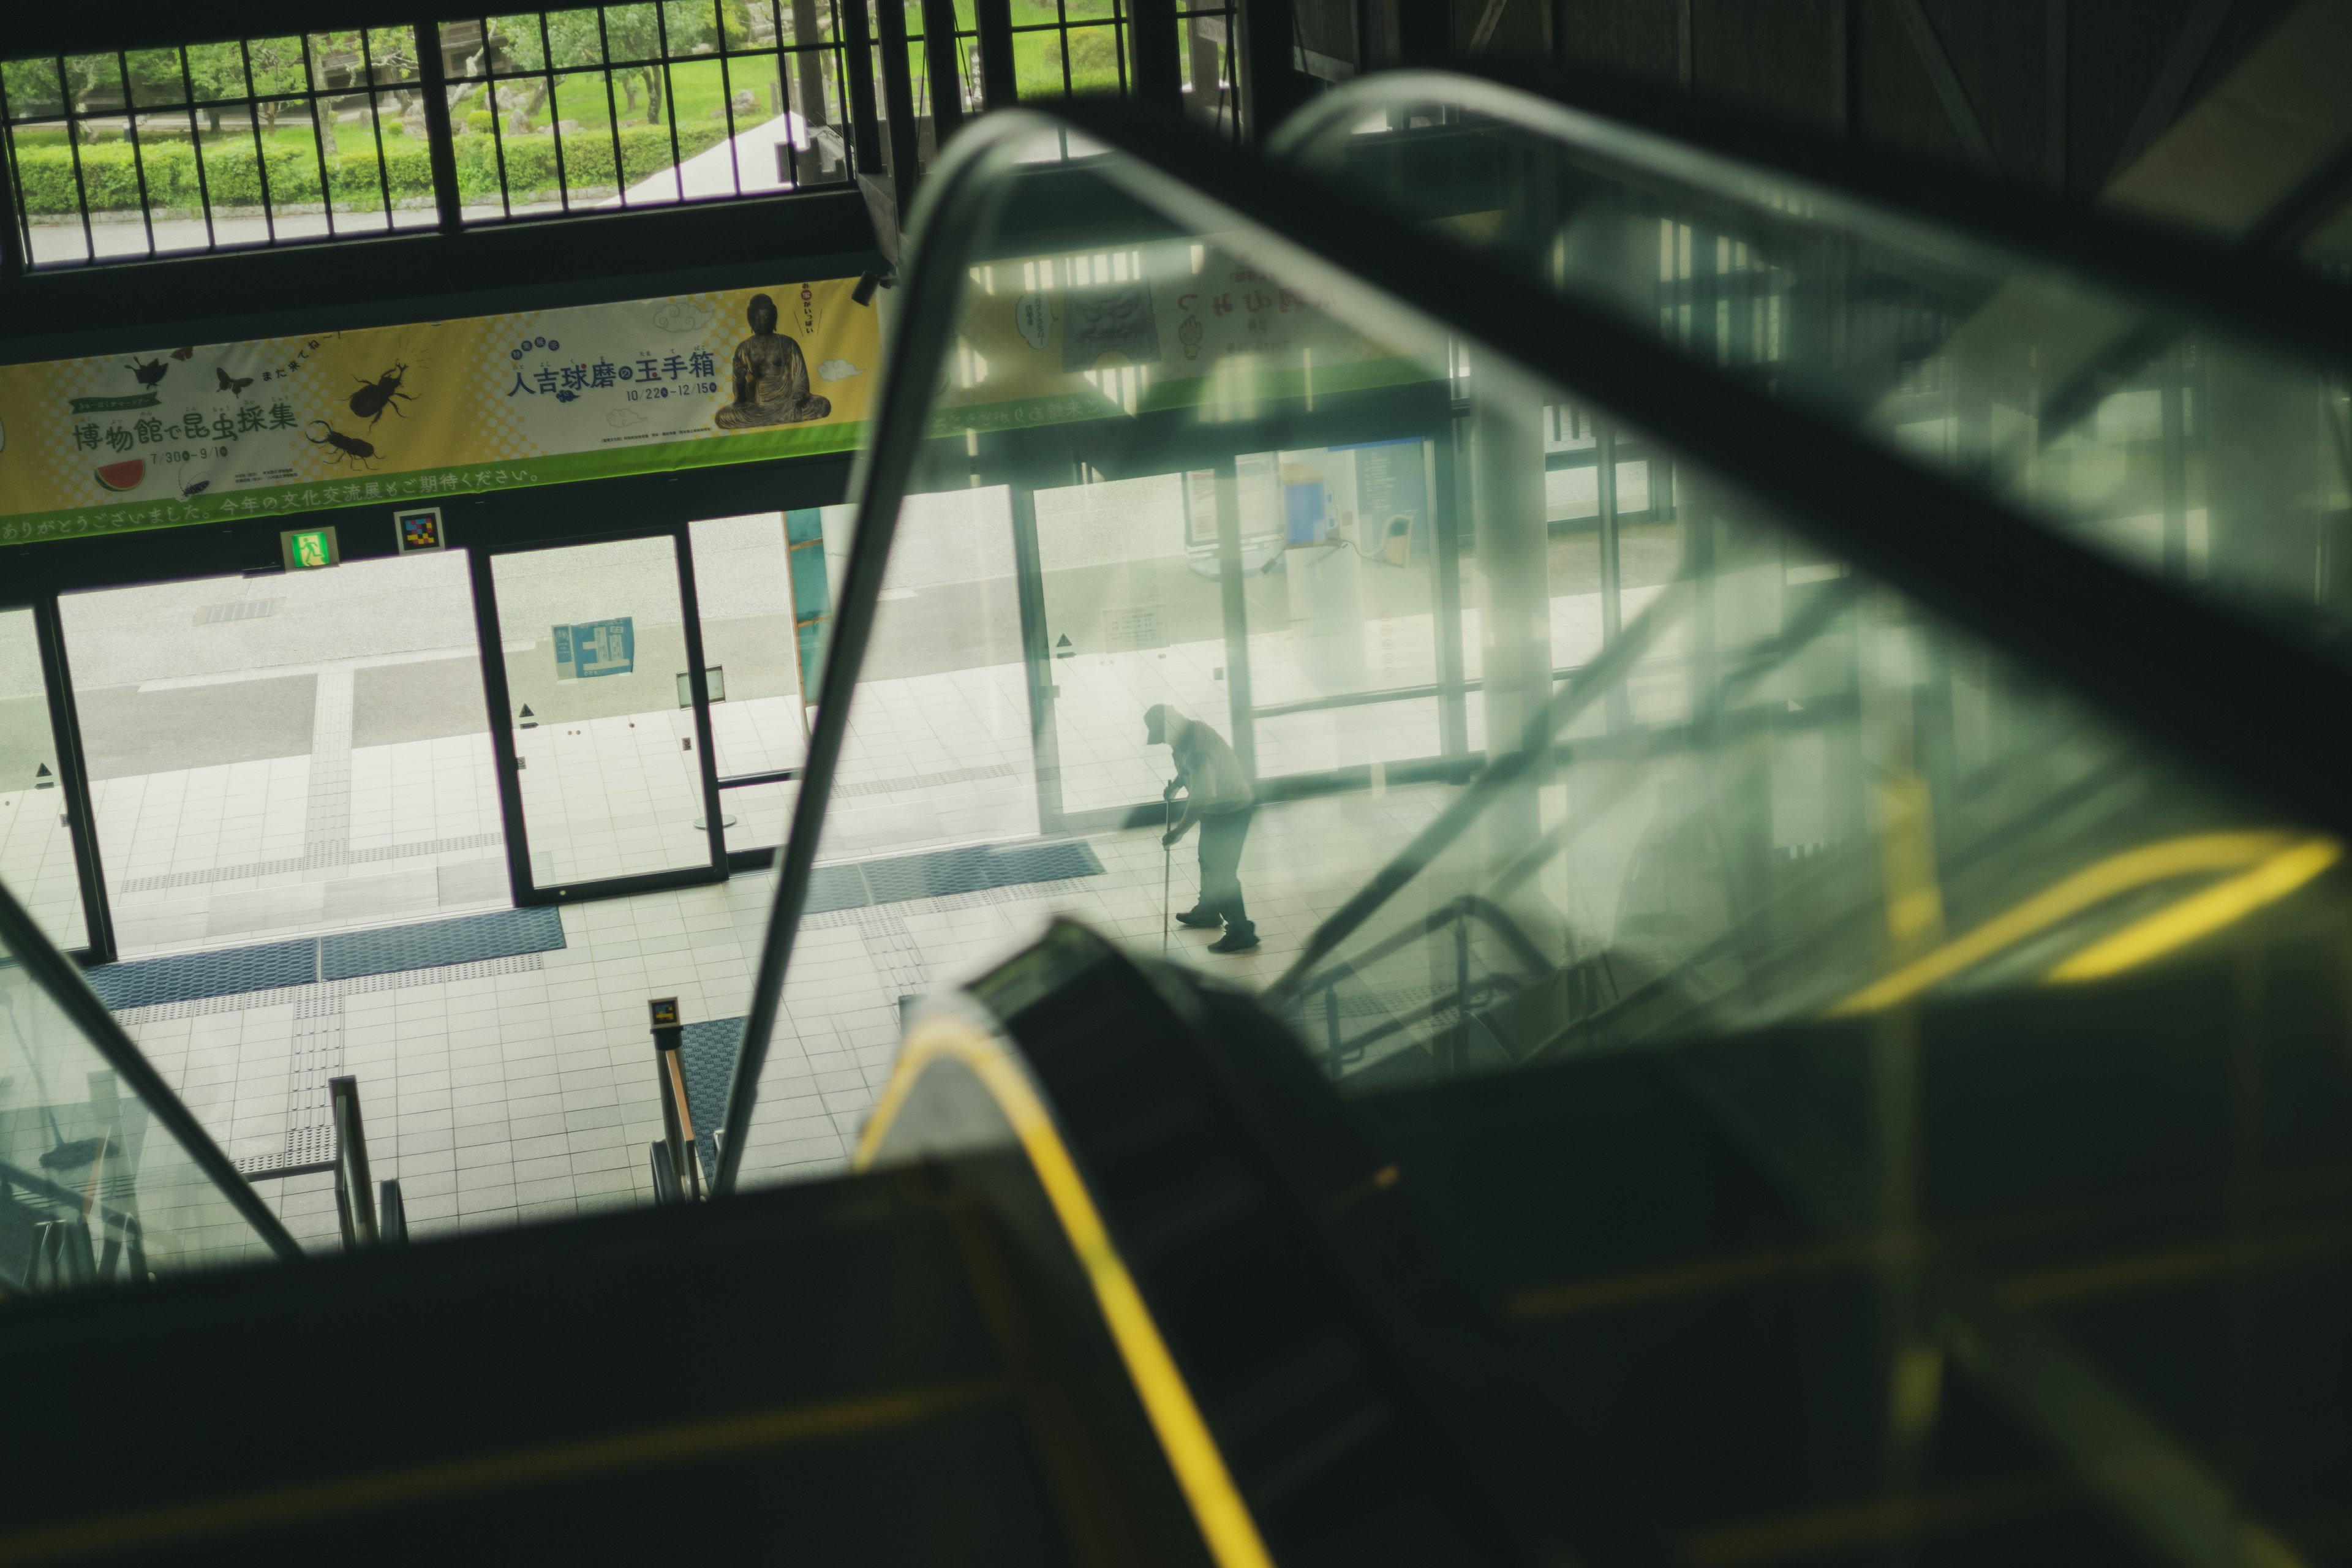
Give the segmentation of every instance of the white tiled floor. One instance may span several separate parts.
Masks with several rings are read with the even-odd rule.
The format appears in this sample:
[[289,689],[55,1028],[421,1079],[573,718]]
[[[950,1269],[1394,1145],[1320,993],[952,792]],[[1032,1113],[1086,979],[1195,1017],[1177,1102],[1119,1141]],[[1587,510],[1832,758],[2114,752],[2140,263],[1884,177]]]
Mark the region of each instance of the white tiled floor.
[[[774,884],[762,873],[709,887],[565,908],[565,948],[516,959],[132,1011],[125,1020],[172,1085],[237,1159],[295,1163],[331,1072],[358,1078],[376,1175],[399,1180],[418,1237],[514,1224],[649,1198],[648,1147],[662,1132],[645,1002],[676,994],[689,1022],[744,1014]],[[320,665],[310,754],[109,778],[97,792],[125,956],[499,907],[508,900],[488,737],[478,733],[352,747],[352,674]],[[1163,859],[1153,829],[1094,837],[1101,876],[814,915],[802,929],[743,1167],[751,1184],[839,1170],[896,1057],[902,1000],[954,986],[1015,950],[1057,912],[1151,952],[1160,946]],[[819,858],[836,861],[1035,837],[1040,827],[1026,671],[996,650],[967,666],[862,684]],[[688,863],[703,843],[689,734],[661,692],[649,711],[580,718],[521,732],[533,849],[555,858],[541,879],[606,876]],[[1255,987],[1284,971],[1311,931],[1455,795],[1433,784],[1262,806],[1242,874],[1263,947],[1244,956],[1206,955],[1213,933],[1173,929],[1171,955]],[[1053,664],[1063,798],[1068,811],[1151,799],[1169,769],[1168,752],[1143,744],[1142,710],[1167,700],[1224,729],[1230,710],[1223,640],[1112,651],[1094,649]],[[1433,699],[1305,712],[1258,723],[1258,771],[1265,777],[1433,754],[1439,748]],[[713,714],[724,753],[799,758],[798,696],[726,703]],[[1396,687],[1434,679],[1428,614],[1366,619],[1365,681]],[[1258,705],[1316,697],[1329,689],[1293,628],[1252,633],[1248,642]],[[307,1242],[334,1246],[336,1220],[325,1177],[265,1181],[263,1189]],[[1598,598],[1576,593],[1553,599],[1555,656],[1587,656],[1598,640]],[[750,822],[734,843],[771,843],[786,785],[727,797]],[[1193,841],[1170,859],[1169,907],[1189,908],[1198,890]],[[913,627],[938,613],[912,590],[884,608]],[[1477,613],[1465,609],[1466,659],[1476,670]]]
[[[951,989],[1016,951],[1056,914],[1075,919],[1149,955],[1160,951],[1163,863],[1156,829],[1090,837],[1106,870],[1101,876],[811,916],[801,928],[741,1170],[747,1184],[800,1178],[835,1169],[851,1146],[876,1089],[886,1080],[900,1037],[899,999]],[[1255,990],[1286,969],[1315,928],[1455,795],[1443,785],[1275,804],[1258,810],[1244,858],[1242,881],[1263,945],[1244,955],[1215,955],[1205,951],[1214,933],[1171,926],[1169,957]],[[1170,910],[1190,908],[1199,893],[1196,849],[1189,837],[1168,860]]]
[[[131,1011],[124,1020],[159,1069],[235,1158],[277,1151],[300,1096],[320,1094],[329,1070],[358,1078],[375,1176],[398,1179],[418,1237],[538,1220],[650,1200],[647,1147],[663,1133],[645,1004],[675,994],[688,1022],[743,1015],[774,889],[773,876],[756,873],[717,885],[564,909],[565,949],[520,959]],[[746,1182],[811,1178],[841,1169],[896,1056],[901,998],[951,987],[1017,949],[1053,912],[1072,915],[1150,953],[1160,946],[1161,858],[1153,831],[1093,837],[1102,876],[817,915],[803,925],[747,1151]],[[1265,946],[1234,958],[1205,953],[1209,934],[1174,928],[1171,956],[1252,986],[1281,972],[1309,931],[1451,794],[1434,788],[1276,805],[1261,811],[1243,873]],[[258,1184],[308,1245],[339,1246],[331,1185],[320,1176]],[[1190,843],[1172,858],[1172,905],[1189,907],[1197,888]]]

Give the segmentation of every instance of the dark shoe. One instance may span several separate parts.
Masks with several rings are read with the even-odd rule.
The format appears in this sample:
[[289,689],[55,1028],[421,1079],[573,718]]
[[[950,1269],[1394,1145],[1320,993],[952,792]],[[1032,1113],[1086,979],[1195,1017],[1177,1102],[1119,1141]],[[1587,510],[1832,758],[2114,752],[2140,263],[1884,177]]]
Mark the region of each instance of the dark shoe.
[[1249,951],[1260,945],[1260,940],[1252,926],[1229,930],[1216,942],[1209,945],[1207,951],[1218,953],[1233,953]]
[[1176,914],[1174,918],[1179,924],[1194,929],[1217,930],[1223,923],[1223,917],[1213,912],[1196,908]]

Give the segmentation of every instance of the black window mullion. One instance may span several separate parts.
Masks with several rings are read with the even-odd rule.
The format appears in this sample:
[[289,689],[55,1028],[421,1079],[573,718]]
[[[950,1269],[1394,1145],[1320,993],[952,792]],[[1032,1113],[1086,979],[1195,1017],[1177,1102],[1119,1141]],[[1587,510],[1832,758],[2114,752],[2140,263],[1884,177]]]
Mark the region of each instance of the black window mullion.
[[85,234],[86,260],[96,261],[96,248],[87,195],[79,152],[79,121],[73,99],[72,79],[68,73],[65,58],[61,55],[55,58],[58,78],[64,102],[69,154],[74,172],[77,201]]
[[362,46],[362,62],[368,114],[378,163],[378,173],[386,234],[394,228],[388,163],[383,148],[381,122],[381,99],[374,78],[370,28],[362,27],[359,34]]
[[327,109],[320,94],[319,82],[323,75],[313,58],[312,35],[306,31],[300,34],[307,110],[311,120],[314,153],[320,174],[322,213],[327,237],[334,237],[336,231],[329,173],[324,153],[323,137],[332,132],[321,123],[321,112]]
[[602,60],[608,103],[608,130],[612,143],[615,183],[615,205],[625,209],[628,183],[624,163],[616,99],[614,90],[614,71],[604,6],[597,9],[600,57]]
[[141,214],[147,238],[147,255],[152,258],[156,253],[151,202],[143,173],[143,155],[139,139],[137,109],[131,91],[126,52],[119,49],[116,53],[119,79],[123,99],[127,137],[133,154],[134,176],[139,194]]
[[1132,95],[1128,71],[1127,43],[1124,34],[1128,27],[1124,8],[1124,0],[1113,0],[1113,16],[1109,25],[1113,38],[1113,53],[1118,74],[1119,89],[1122,98]]
[[14,208],[5,234],[16,236],[15,246],[0,245],[0,278],[30,269],[32,262],[28,201],[25,195],[20,163],[16,153],[15,116],[6,93],[5,80],[0,80],[0,154],[5,156],[7,173],[6,195]]
[[[910,62],[910,79],[914,80],[913,110],[918,125],[917,145],[919,150],[919,122],[925,102],[932,102],[934,109],[935,151],[937,146],[938,123],[935,100],[930,83],[929,49],[929,33],[927,17],[919,5],[918,16],[925,16],[924,31],[908,34],[907,42]],[[898,4],[903,17],[904,0],[882,0],[886,4]],[[920,78],[914,77],[915,64],[919,60],[921,68]]]
[[248,41],[239,38],[238,45],[247,93],[245,104],[257,159],[257,175],[266,228],[266,243],[274,246],[278,241],[265,148],[261,133],[258,93],[252,73]]
[[1013,36],[1009,0],[975,0],[975,20],[981,60],[983,107],[990,110],[1012,107],[1018,100],[1017,73],[1013,58]]
[[[863,174],[870,160],[877,179],[887,174],[889,161],[884,143],[887,129],[877,101],[877,89],[887,87],[876,81],[877,49],[870,30],[871,18],[865,0],[847,0],[848,25],[839,35],[843,40],[843,85],[848,96],[844,104],[856,148],[855,170]],[[839,28],[843,13],[836,5],[835,20]]]
[[[1055,0],[1057,39],[1061,61],[1066,98],[1074,95],[1074,75],[1071,68],[1069,26],[1066,11],[1066,0]],[[1061,137],[1066,157],[1067,138],[1066,134]]]
[[499,83],[488,16],[480,21],[485,89],[493,136],[495,157],[499,173],[501,210],[504,217],[510,220],[513,213],[507,165],[504,161]]
[[[843,36],[840,16],[840,0],[829,0],[828,9],[833,18],[832,48],[839,120],[836,128],[843,132],[845,168],[844,173],[854,182],[860,166],[856,141],[856,116],[852,102],[848,46]],[[862,0],[852,1],[862,5]]]
[[1221,15],[1223,23],[1224,43],[1220,60],[1218,89],[1220,121],[1230,124],[1234,141],[1238,146],[1242,136],[1240,97],[1238,88],[1236,47],[1237,22],[1234,8],[1229,5]]
[[184,47],[178,50],[186,98],[189,105],[192,150],[199,189],[200,203],[207,235],[207,248],[217,248],[219,243],[210,204],[202,128],[198,117],[201,112],[194,92],[192,72],[187,61],[187,49]]
[[682,170],[683,156],[677,133],[675,80],[671,70],[667,35],[666,16],[666,0],[652,0],[653,15],[656,24],[656,39],[659,57],[658,67],[664,87],[664,109],[673,151],[672,171],[674,186],[681,204],[685,200],[684,181]]
[[[804,99],[804,80],[799,70],[806,40],[795,40],[801,47],[788,51],[782,39],[782,0],[770,0],[772,21],[772,40],[774,46],[778,88],[786,121],[784,142],[788,183],[796,190],[801,186],[797,160],[797,148],[792,133],[795,86],[802,86]],[[812,151],[814,151],[814,122],[809,120],[804,102],[799,115],[802,131],[812,137]]]
[[570,191],[561,128],[562,118],[551,41],[546,12],[538,13],[542,47],[542,66],[546,72],[547,99],[551,125],[550,132],[557,168],[560,204],[563,211],[570,212]]
[[[734,194],[739,197],[742,193],[740,166],[740,149],[735,143],[735,125],[725,16],[718,8],[718,0],[711,0],[718,39],[717,53],[721,71],[722,91],[722,107],[728,132],[729,162]],[[682,169],[679,177],[681,200],[685,196]],[[790,122],[787,119],[787,141],[789,141]]]

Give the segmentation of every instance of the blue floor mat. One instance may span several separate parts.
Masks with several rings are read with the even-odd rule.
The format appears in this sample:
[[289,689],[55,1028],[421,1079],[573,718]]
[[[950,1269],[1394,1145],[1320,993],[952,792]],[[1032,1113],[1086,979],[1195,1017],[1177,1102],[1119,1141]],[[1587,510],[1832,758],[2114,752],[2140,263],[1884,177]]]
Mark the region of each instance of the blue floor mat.
[[111,1011],[312,983],[319,978],[316,939],[295,941],[103,965],[85,972],[87,980]]
[[1081,840],[1009,846],[980,846],[814,868],[804,915],[1100,874],[1105,869],[1090,847]]
[[562,948],[565,944],[558,910],[529,909],[254,946],[102,965],[86,972],[86,979],[112,1011],[355,977],[467,963]]
[[680,1069],[686,1084],[688,1107],[707,1183],[715,1178],[717,1164],[716,1131],[723,1123],[727,1100],[740,1047],[745,1017],[737,1016],[686,1025],[682,1032]]
[[552,908],[531,908],[396,927],[335,934],[321,939],[321,977],[331,980],[475,962],[564,947],[560,911]]

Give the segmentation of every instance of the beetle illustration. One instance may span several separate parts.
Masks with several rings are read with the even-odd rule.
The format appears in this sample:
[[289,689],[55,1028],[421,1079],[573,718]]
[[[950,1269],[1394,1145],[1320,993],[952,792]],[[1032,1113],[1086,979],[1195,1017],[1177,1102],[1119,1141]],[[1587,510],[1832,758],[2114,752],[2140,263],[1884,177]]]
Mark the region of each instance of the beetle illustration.
[[331,464],[347,461],[365,471],[365,460],[375,457],[375,447],[366,440],[338,432],[323,419],[314,419],[310,422],[325,429],[325,436],[319,437],[304,437],[313,445],[331,446],[339,455],[328,460]]
[[199,479],[184,487],[182,492],[184,499],[192,499],[205,490],[209,485],[209,479]]
[[132,370],[141,386],[152,388],[158,386],[170,368],[168,362],[160,358],[145,363],[132,362],[125,367]]
[[355,377],[362,382],[361,389],[350,397],[348,405],[353,416],[368,420],[371,429],[380,419],[383,412],[388,410],[401,415],[396,400],[415,400],[413,396],[400,390],[406,368],[404,363],[396,363],[375,382]]

